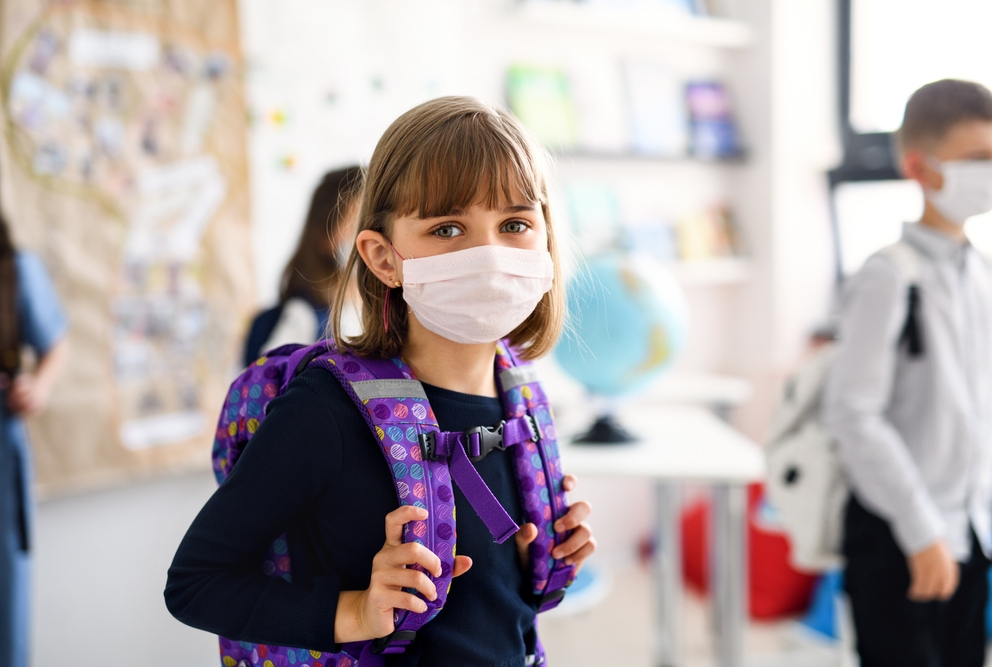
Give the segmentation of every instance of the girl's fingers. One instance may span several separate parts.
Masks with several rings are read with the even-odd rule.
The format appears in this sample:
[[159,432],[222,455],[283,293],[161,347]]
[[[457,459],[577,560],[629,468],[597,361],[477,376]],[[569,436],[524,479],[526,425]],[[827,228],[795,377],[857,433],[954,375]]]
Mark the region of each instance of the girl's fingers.
[[560,519],[553,525],[556,532],[563,532],[573,529],[584,521],[591,513],[591,504],[586,501],[580,501],[571,505],[566,515]]
[[595,551],[597,545],[595,539],[590,539],[588,542],[573,554],[565,558],[566,565],[579,565]]
[[529,565],[529,546],[536,538],[538,534],[538,528],[532,523],[526,523],[521,526],[515,536],[518,555],[521,563],[526,567]]
[[472,559],[466,556],[456,556],[451,576],[456,577],[460,576],[469,570],[473,564]]
[[566,557],[574,553],[591,540],[592,536],[592,532],[588,525],[583,523],[576,528],[570,538],[553,549],[552,556],[557,559]]
[[435,600],[437,596],[436,586],[425,574],[417,570],[404,568],[392,568],[375,572],[374,577],[374,584],[390,587],[397,589],[412,588],[417,590],[430,600]]
[[402,530],[404,525],[412,521],[427,519],[428,514],[427,510],[411,506],[403,506],[386,515],[385,520],[385,530],[386,540],[385,544],[388,546],[400,546],[402,543]]
[[568,474],[563,477],[563,488],[567,491],[572,491],[577,485],[577,479],[574,475]]
[[441,576],[441,561],[437,556],[423,545],[415,543],[408,543],[397,546],[385,548],[377,554],[373,563],[374,571],[377,565],[384,568],[402,568],[417,565],[437,577]]
[[384,608],[401,609],[417,613],[422,613],[427,611],[427,603],[423,600],[415,595],[401,591],[389,590],[385,590],[377,600]]

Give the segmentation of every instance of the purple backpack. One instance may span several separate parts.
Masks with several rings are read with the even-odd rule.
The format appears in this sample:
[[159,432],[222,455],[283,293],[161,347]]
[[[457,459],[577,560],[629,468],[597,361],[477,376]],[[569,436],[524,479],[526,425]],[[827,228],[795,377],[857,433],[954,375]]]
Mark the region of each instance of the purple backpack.
[[[555,428],[548,400],[532,366],[520,360],[505,341],[497,346],[496,376],[507,419],[496,427],[476,427],[464,432],[441,432],[424,390],[407,365],[399,358],[380,360],[364,359],[339,351],[326,341],[309,346],[287,345],[271,351],[251,365],[232,383],[227,403],[221,412],[212,455],[216,479],[222,484],[266,414],[268,402],[285,391],[292,378],[312,365],[329,370],[341,383],[373,431],[390,466],[400,504],[427,508],[428,520],[408,523],[403,530],[403,542],[415,541],[432,550],[442,562],[442,577],[433,579],[439,595],[422,614],[400,610],[395,613],[393,634],[376,640],[343,644],[339,654],[220,639],[222,665],[226,667],[381,667],[387,654],[402,653],[415,638],[417,630],[439,613],[450,589],[456,538],[455,511],[452,481],[457,484],[499,544],[511,537],[518,527],[492,494],[472,464],[494,449],[510,449],[514,460],[519,491],[527,521],[536,524],[539,536],[530,546],[533,591],[540,601],[539,612],[554,608],[561,600],[574,575],[574,568],[551,556],[551,550],[569,536],[556,533],[552,525],[567,512]],[[292,580],[292,569],[285,534],[274,542],[261,566],[266,575]],[[535,666],[546,662],[538,641]]]

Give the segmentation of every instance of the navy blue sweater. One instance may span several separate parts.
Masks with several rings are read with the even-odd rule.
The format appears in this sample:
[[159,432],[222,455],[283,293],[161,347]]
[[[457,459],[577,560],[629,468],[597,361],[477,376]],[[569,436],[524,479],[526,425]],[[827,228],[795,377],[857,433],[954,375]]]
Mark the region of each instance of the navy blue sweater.
[[[236,640],[335,651],[333,629],[339,591],[368,588],[373,557],[384,545],[384,516],[399,506],[387,462],[364,419],[335,378],[323,369],[313,368],[302,373],[270,406],[269,412],[226,481],[207,502],[184,537],[169,571],[165,597],[169,610],[183,623]],[[472,557],[474,567],[455,580],[442,613],[424,627],[405,654],[387,658],[388,666],[455,666],[520,667],[533,647],[536,605],[512,538],[498,546],[456,485],[455,490],[458,521],[458,553]],[[442,430],[455,431],[498,423],[503,416],[499,399],[468,395],[425,385],[426,392]],[[522,515],[511,456],[496,450],[476,465],[481,475],[508,512],[519,521]],[[260,565],[270,544],[286,531],[293,569],[293,584],[263,575]]]

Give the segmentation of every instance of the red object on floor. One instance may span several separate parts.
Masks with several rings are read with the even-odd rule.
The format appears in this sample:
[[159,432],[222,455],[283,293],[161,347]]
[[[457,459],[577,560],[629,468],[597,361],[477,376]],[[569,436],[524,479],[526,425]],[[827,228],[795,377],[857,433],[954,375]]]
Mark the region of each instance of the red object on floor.
[[[789,544],[786,535],[760,523],[757,516],[764,493],[762,484],[748,486],[749,607],[751,616],[756,619],[768,620],[805,612],[810,603],[818,576],[796,571],[789,563]],[[683,562],[683,575],[688,586],[702,593],[708,590],[709,500],[702,499],[686,507],[681,517]]]

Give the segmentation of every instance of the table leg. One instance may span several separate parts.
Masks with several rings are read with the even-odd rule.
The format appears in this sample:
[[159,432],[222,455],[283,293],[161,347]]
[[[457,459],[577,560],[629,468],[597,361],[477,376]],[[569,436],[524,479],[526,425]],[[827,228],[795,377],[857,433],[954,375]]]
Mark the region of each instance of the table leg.
[[654,640],[654,664],[660,667],[678,667],[682,666],[681,639],[682,600],[683,594],[680,521],[681,499],[681,486],[673,482],[657,482],[656,487],[656,544],[654,553],[656,617]]
[[717,666],[722,667],[741,667],[744,662],[744,634],[747,616],[747,549],[746,516],[747,504],[746,487],[739,485],[721,485],[714,488],[712,496],[711,547],[710,554],[711,594],[716,645]]

